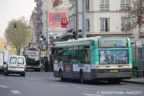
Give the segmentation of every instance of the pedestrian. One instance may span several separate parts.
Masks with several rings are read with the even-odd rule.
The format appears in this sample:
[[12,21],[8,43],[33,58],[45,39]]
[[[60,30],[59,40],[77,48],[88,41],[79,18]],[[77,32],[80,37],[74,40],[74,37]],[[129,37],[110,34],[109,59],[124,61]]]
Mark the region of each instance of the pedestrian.
[[45,67],[44,62],[44,58],[42,56],[41,63],[41,72],[44,72],[44,65]]
[[53,57],[51,55],[50,60],[50,70],[52,73],[53,69]]
[[48,72],[48,58],[46,57],[44,57],[44,62],[45,68],[45,72]]

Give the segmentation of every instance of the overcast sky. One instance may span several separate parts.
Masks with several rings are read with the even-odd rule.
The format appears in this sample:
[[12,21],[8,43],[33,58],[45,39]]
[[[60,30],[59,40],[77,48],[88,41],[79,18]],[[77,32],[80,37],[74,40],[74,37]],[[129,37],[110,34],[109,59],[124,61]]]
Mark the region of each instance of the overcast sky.
[[13,19],[15,19],[23,16],[24,17],[29,20],[29,19],[31,15],[33,9],[34,11],[35,4],[34,0],[0,0],[0,36],[3,37],[4,37],[4,32],[7,27],[7,26],[10,20],[11,21]]

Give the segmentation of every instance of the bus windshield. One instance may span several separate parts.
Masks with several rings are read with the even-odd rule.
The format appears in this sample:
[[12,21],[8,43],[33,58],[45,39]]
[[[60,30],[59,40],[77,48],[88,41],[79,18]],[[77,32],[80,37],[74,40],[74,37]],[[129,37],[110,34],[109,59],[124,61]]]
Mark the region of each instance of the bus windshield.
[[100,50],[100,64],[128,64],[128,57],[129,59],[128,54],[128,50]]

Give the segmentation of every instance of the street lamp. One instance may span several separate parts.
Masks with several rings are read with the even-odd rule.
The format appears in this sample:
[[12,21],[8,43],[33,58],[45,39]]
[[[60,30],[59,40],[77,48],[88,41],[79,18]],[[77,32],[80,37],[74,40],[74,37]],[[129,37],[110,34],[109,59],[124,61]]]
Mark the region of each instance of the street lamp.
[[[86,6],[85,5],[86,5],[86,1],[85,0],[81,0],[82,1],[82,36],[83,38],[86,38]],[[78,32],[79,32],[78,27],[79,26],[78,23],[79,20],[78,20],[78,0],[75,0],[75,5],[76,5],[75,7],[77,8],[75,10],[76,10],[76,33],[77,33],[77,39],[79,37]],[[70,0],[70,1],[74,1],[74,0]],[[80,1],[80,0],[79,0]]]
[[86,38],[86,6],[85,8],[86,3],[85,5],[86,1],[85,0],[81,0],[83,1],[82,4],[82,28],[83,38]]

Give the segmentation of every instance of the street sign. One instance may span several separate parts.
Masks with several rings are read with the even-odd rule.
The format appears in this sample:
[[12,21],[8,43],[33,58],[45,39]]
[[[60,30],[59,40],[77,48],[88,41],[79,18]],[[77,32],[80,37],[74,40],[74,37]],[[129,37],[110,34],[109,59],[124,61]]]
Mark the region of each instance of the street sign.
[[66,28],[68,23],[67,18],[62,18],[61,21],[62,28]]
[[70,3],[63,3],[59,5],[58,8],[63,8],[66,7],[64,8],[72,7],[72,4]]

